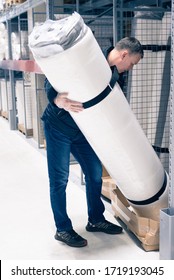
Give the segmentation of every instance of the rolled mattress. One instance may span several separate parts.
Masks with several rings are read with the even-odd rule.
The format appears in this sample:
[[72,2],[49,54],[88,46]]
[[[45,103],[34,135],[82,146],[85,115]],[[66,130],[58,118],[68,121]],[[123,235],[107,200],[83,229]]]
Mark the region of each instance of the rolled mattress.
[[[169,140],[169,109],[170,105],[169,102],[170,84],[169,80],[170,74],[170,50],[169,50],[171,38],[171,12],[165,12],[162,18],[161,12],[154,12],[149,9],[139,12],[135,12],[135,16],[132,21],[132,28],[131,35],[136,37],[145,46],[144,53],[144,58],[134,68],[129,74],[128,85],[128,96],[130,105],[151,144],[153,145],[158,152],[159,157],[164,166],[168,171],[169,167],[169,158],[168,154]],[[152,47],[152,50],[145,50],[148,46]]]
[[[138,214],[158,220],[159,218],[159,209],[165,207],[167,203],[167,175],[161,163],[146,137],[130,107],[122,91],[117,83],[116,83],[111,91],[103,100],[79,113],[71,113],[71,115],[91,145],[110,175],[115,181],[117,185]],[[41,25],[35,27],[29,37],[29,46],[37,63],[52,85],[59,92],[69,92],[69,98],[84,103],[99,95],[109,84],[112,74],[109,66],[90,28],[85,25],[79,14],[75,13],[65,19],[57,21],[48,20]]]

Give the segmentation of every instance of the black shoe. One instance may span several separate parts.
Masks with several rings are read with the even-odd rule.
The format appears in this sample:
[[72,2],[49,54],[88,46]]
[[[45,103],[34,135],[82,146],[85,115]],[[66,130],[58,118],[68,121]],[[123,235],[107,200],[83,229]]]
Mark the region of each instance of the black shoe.
[[99,222],[95,224],[91,224],[89,221],[86,227],[86,230],[90,232],[103,232],[109,234],[118,234],[122,233],[122,227],[116,225],[106,220],[105,221]]
[[79,235],[72,229],[73,230],[66,231],[56,232],[55,237],[56,240],[61,241],[72,247],[83,247],[87,245],[87,240],[83,238]]

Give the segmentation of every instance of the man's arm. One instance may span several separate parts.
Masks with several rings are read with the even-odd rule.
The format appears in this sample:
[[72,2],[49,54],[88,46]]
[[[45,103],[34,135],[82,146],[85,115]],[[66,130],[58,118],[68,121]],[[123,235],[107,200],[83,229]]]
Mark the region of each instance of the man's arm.
[[83,110],[83,106],[81,102],[78,102],[67,98],[68,94],[69,93],[59,93],[55,90],[47,79],[46,78],[44,85],[45,90],[47,94],[47,97],[50,103],[55,104],[56,106],[69,112],[70,111],[75,112],[79,112]]

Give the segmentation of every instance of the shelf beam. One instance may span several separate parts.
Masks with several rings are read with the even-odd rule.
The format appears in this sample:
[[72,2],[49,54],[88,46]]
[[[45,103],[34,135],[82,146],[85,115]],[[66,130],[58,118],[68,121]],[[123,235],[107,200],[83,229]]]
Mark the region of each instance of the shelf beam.
[[34,60],[4,60],[0,61],[0,68],[2,69],[18,71],[28,72],[32,72],[38,74],[42,74],[42,72],[40,68]]
[[6,21],[16,17],[23,13],[27,12],[30,9],[40,5],[47,1],[44,0],[29,0],[25,2],[8,8],[8,9],[4,11],[3,10],[1,15],[0,13],[0,22],[6,22]]

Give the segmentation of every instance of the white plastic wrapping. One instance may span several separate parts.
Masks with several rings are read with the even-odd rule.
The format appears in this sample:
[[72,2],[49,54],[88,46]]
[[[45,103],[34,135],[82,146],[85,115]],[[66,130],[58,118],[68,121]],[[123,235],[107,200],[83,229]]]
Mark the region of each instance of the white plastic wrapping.
[[[150,15],[145,11],[133,19],[132,26],[132,35],[139,39],[142,44],[147,45],[156,45],[159,51],[145,50],[144,53],[144,58],[134,68],[129,76],[129,99],[130,105],[138,119],[145,133],[152,145],[159,148],[169,148],[169,99],[170,85],[169,81],[170,77],[170,50],[166,48],[167,50],[162,49],[162,47],[170,47],[171,35],[171,12],[165,12],[163,17],[159,18],[160,13],[150,12]],[[159,153],[159,156],[163,165],[168,169],[168,154]]]
[[5,79],[1,79],[0,81],[0,85],[1,101],[1,110],[5,112],[8,112],[8,101],[7,88],[9,84],[7,80],[7,83]]
[[8,48],[7,32],[6,28],[4,23],[0,23],[0,60],[2,60],[6,58],[7,59],[6,53]]
[[32,103],[31,94],[32,94],[30,85],[25,85],[25,91],[24,88],[23,81],[21,80],[17,80],[16,83],[16,92],[17,106],[18,118],[18,122],[19,124],[25,126],[23,127],[27,129],[31,129],[33,128],[32,119]]

